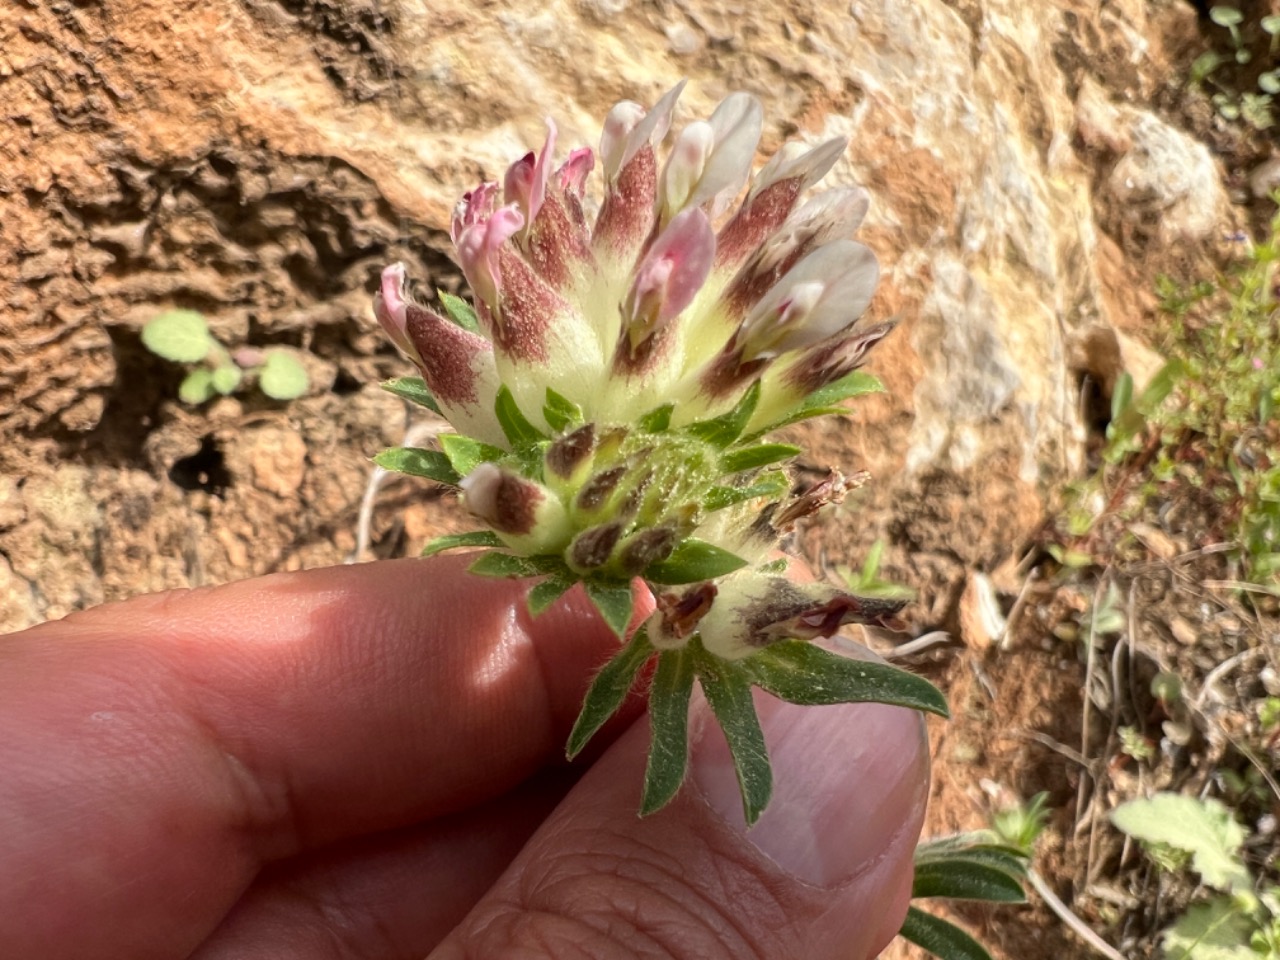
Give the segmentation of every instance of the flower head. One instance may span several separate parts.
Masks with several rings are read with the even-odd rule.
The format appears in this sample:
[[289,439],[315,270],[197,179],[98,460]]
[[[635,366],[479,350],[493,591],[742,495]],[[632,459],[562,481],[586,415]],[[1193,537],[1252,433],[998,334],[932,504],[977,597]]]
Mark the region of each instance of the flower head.
[[[657,610],[610,667],[634,671],[652,654],[678,674],[686,692],[696,675],[712,700],[718,682],[765,683],[762,665],[851,621],[884,624],[898,610],[821,585],[798,586],[769,568],[768,555],[785,532],[861,483],[835,474],[809,487],[794,488],[785,466],[800,450],[766,439],[772,429],[839,409],[839,401],[877,386],[856,369],[893,324],[862,322],[879,277],[875,255],[851,237],[868,210],[868,194],[851,186],[804,196],[838,161],[846,142],[832,139],[809,149],[787,144],[751,177],[764,119],[761,104],[747,93],[733,93],[707,118],[679,128],[664,159],[659,155],[684,84],[669,90],[650,111],[628,100],[609,111],[596,155],[582,146],[557,165],[557,128],[550,120],[544,146],[515,160],[499,183],[483,183],[463,196],[452,217],[451,237],[476,304],[445,296],[443,313],[415,304],[406,293],[403,266],[387,267],[375,305],[379,322],[422,373],[422,390],[405,393],[434,406],[459,432],[441,437],[441,451],[400,451],[386,462],[459,487],[464,505],[489,529],[440,541],[428,550],[467,545],[495,547],[472,567],[479,573],[544,577],[529,598],[538,611],[578,581],[621,636],[630,622],[632,579],[642,577],[657,598]],[[606,715],[591,703],[627,686],[599,680],[579,725],[588,735]],[[597,208],[589,199],[591,176],[598,165],[604,193]]]

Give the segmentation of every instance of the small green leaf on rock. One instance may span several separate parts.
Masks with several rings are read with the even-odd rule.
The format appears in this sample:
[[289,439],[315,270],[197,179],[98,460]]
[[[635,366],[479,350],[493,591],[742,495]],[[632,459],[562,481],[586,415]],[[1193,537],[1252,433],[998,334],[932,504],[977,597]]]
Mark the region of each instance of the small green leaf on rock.
[[946,717],[948,710],[943,694],[925,679],[888,664],[844,658],[806,641],[788,640],[773,644],[743,662],[756,684],[780,699],[803,705],[823,705],[858,702],[877,702],[912,708]]
[[660,653],[649,696],[649,713],[652,737],[645,778],[640,814],[645,817],[664,807],[677,793],[684,779],[688,761],[688,710],[695,673],[693,652],[687,647]]
[[473,333],[479,332],[479,322],[474,308],[462,298],[439,289],[437,292],[448,318],[460,327]]
[[611,584],[587,581],[585,586],[588,597],[609,626],[620,638],[624,636],[631,617],[634,599],[630,584]]
[[653,564],[644,571],[644,578],[653,583],[667,585],[678,585],[706,580],[725,575],[746,566],[747,561],[721,548],[695,538],[688,538],[677,547],[667,560]]
[[204,317],[194,310],[175,309],[160,314],[146,323],[141,332],[142,343],[153,353],[163,358],[176,362],[192,363],[204,360],[215,344]]
[[206,401],[214,395],[213,374],[209,369],[202,367],[191,371],[183,380],[179,386],[178,394],[181,401],[190,405],[197,405]]
[[772,772],[763,735],[751,695],[751,680],[741,661],[727,661],[707,653],[696,639],[689,644],[693,651],[698,678],[708,702],[723,731],[733,759],[743,800],[745,821],[748,826],[754,824],[768,803],[772,792]]
[[509,388],[504,385],[498,391],[495,403],[495,414],[500,426],[513,449],[528,448],[548,438],[527,419],[519,408]]
[[243,378],[243,373],[240,368],[231,363],[215,368],[212,372],[211,385],[216,392],[222,395],[229,395],[239,386]]
[[305,368],[299,360],[291,354],[276,350],[268,354],[265,363],[258,373],[260,390],[270,398],[283,401],[295,399],[305,394],[309,386],[308,376]]
[[488,530],[479,530],[457,534],[438,537],[429,542],[423,549],[421,553],[421,557],[429,557],[448,550],[465,547],[501,547],[502,543],[496,534]]
[[420,448],[406,447],[397,447],[382,451],[373,458],[374,463],[387,470],[422,477],[446,484],[457,485],[461,478],[452,466],[444,453]]
[[407,401],[431,410],[440,415],[441,411],[424,380],[419,377],[402,377],[388,380],[381,383],[381,388]]
[[620,707],[631,687],[639,670],[655,651],[648,639],[646,631],[642,628],[625,648],[604,666],[589,688],[581,711],[568,740],[566,752],[569,759],[573,759],[585,746],[591,738]]
[[942,960],[991,960],[990,955],[978,942],[953,924],[913,907],[909,907],[908,912],[899,933],[905,939]]
[[1111,812],[1111,819],[1119,829],[1145,843],[1164,844],[1192,854],[1192,867],[1207,885],[1226,892],[1248,890],[1252,884],[1250,874],[1240,858],[1240,849],[1246,837],[1244,829],[1235,820],[1230,809],[1220,802],[1211,798],[1200,799],[1162,791],[1150,798],[1128,801]]

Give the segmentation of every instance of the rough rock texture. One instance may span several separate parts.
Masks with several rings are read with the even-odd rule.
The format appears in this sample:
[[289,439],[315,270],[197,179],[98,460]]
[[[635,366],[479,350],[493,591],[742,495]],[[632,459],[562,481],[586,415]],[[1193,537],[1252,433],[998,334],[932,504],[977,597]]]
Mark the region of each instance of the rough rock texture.
[[[603,112],[620,97],[650,102],[682,76],[692,79],[680,116],[698,116],[734,88],[756,92],[767,105],[766,155],[786,139],[849,135],[853,145],[831,179],[867,185],[875,203],[863,236],[883,258],[886,279],[872,312],[906,321],[874,362],[890,393],[858,407],[854,422],[817,425],[818,463],[870,468],[878,478],[867,499],[805,535],[806,546],[845,560],[880,534],[890,537],[894,562],[939,587],[921,620],[945,618],[967,567],[997,568],[1041,519],[1051,485],[1082,462],[1081,379],[1113,380],[1124,357],[1114,331],[1140,331],[1151,310],[1151,276],[1217,242],[1232,218],[1209,152],[1131,99],[1146,101],[1166,76],[1159,24],[1194,16],[1180,5],[1074,0],[800,0],[746,4],[735,0],[557,0],[546,6],[454,0],[99,0],[19,0],[0,9],[0,586],[0,626],[13,627],[134,591],[338,560],[347,551],[370,452],[400,438],[401,408],[369,385],[404,368],[375,334],[368,303],[377,269],[399,258],[421,282],[451,287],[456,277],[439,253],[454,198],[540,140],[544,114],[559,118],[563,144],[595,139]],[[140,350],[138,327],[170,305],[200,309],[227,345],[286,343],[315,355],[314,394],[288,408],[249,396],[192,412],[174,400],[179,371]],[[385,553],[398,549],[396,512],[411,504],[407,527],[422,534],[441,523],[421,487],[404,487],[379,510],[375,531]]]

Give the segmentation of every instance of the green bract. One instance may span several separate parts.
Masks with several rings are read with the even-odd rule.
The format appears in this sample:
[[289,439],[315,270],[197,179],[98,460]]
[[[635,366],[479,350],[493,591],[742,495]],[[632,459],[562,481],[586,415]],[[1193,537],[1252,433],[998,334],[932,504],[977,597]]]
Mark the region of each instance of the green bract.
[[[843,400],[882,388],[859,365],[893,325],[861,320],[879,275],[872,251],[850,238],[867,210],[867,194],[853,187],[803,197],[838,159],[846,144],[834,139],[807,151],[788,144],[750,178],[763,112],[755,98],[734,93],[704,122],[685,127],[665,163],[658,156],[681,87],[649,111],[626,101],[609,113],[600,148],[605,197],[592,221],[585,190],[596,156],[584,147],[554,168],[556,132],[552,123],[545,147],[512,164],[501,184],[485,183],[465,196],[453,215],[452,238],[476,303],[441,293],[442,314],[410,299],[402,265],[386,268],[374,307],[380,323],[422,374],[389,382],[387,389],[446,418],[456,431],[439,437],[439,450],[396,448],[377,457],[380,466],[452,485],[485,529],[435,540],[424,552],[485,546],[469,569],[482,576],[534,578],[528,608],[537,615],[578,583],[620,640],[620,652],[598,673],[568,746],[574,756],[618,707],[649,662],[656,661],[648,688],[653,741],[640,809],[653,813],[677,794],[687,763],[687,713],[695,681],[722,727],[737,766],[748,823],[759,817],[773,789],[767,748],[752,702],[752,686],[799,704],[875,701],[945,714],[942,696],[921,679],[885,665],[846,660],[808,643],[849,623],[892,624],[904,598],[857,595],[822,583],[794,584],[772,558],[783,534],[866,479],[830,474],[797,487],[787,468],[801,449],[769,438],[773,431],[808,418],[845,412]],[[657,610],[642,623],[634,623],[633,597],[641,584],[653,594]]]

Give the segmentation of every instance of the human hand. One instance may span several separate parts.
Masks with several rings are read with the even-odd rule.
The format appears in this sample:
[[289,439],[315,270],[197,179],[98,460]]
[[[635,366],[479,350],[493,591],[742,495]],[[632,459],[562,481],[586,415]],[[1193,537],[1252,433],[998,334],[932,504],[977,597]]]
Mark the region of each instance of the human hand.
[[702,702],[693,706],[691,779],[671,806],[643,821],[637,814],[648,740],[638,698],[614,727],[616,738],[591,765],[563,763],[563,746],[590,678],[618,644],[576,593],[533,622],[524,610],[521,585],[466,575],[464,557],[318,570],[134,599],[0,638],[0,956],[17,960],[177,960],[461,958],[860,958],[874,956],[896,933],[906,909],[927,784],[927,754],[917,713],[877,704],[800,709],[756,695],[777,778],[774,799],[756,827],[746,831],[728,750]]

